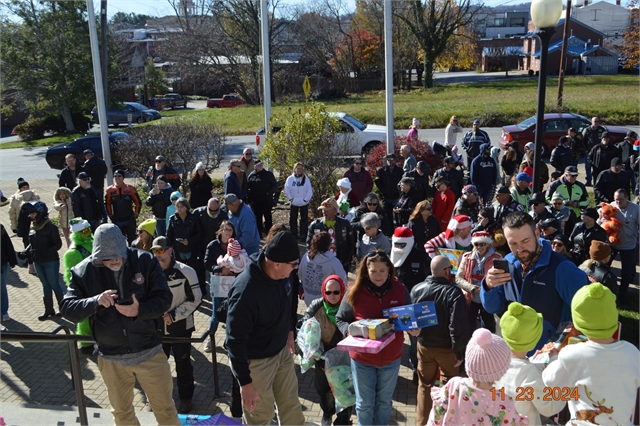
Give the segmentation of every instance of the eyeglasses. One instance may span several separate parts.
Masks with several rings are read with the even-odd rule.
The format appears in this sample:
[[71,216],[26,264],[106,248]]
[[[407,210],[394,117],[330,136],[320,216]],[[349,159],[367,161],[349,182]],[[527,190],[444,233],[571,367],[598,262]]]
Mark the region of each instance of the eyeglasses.
[[376,206],[379,204],[377,203],[367,203],[367,206]]
[[484,247],[488,244],[484,243],[474,243],[473,245],[476,247]]
[[294,268],[298,267],[299,265],[299,261],[294,261],[296,262],[287,262],[285,263],[293,267]]
[[79,231],[83,234],[85,234],[85,235],[90,233],[91,231],[91,229],[90,228],[86,228],[84,229],[81,231]]
[[341,293],[341,291],[340,290],[336,290],[334,291],[325,291],[325,293],[327,296],[332,295],[340,295]]
[[156,254],[164,254],[166,251],[166,249],[163,249],[159,248],[157,249],[152,249],[152,253],[155,255]]
[[407,245],[407,243],[405,242],[394,242],[394,246],[400,248],[405,248]]
[[564,244],[560,242],[555,242],[555,241],[550,244],[554,247],[564,247]]

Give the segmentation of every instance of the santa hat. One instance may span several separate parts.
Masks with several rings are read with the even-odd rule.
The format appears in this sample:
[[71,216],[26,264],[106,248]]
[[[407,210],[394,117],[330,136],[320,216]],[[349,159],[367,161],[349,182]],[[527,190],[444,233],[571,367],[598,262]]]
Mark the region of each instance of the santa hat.
[[472,234],[472,242],[473,244],[480,243],[485,243],[490,245],[493,244],[493,240],[489,232],[483,231],[479,231]]
[[228,241],[227,252],[229,256],[235,257],[239,255],[241,251],[241,247],[240,243],[236,240],[232,238],[231,237]]
[[337,186],[349,189],[353,188],[352,187],[350,180],[347,178],[343,178],[337,181]]
[[465,215],[455,215],[449,222],[445,233],[445,237],[447,240],[453,238],[456,230],[459,229],[463,229],[471,227],[472,223],[470,217]]
[[392,239],[392,249],[390,258],[395,267],[400,267],[404,262],[411,251],[414,244],[414,236],[411,228],[407,227],[399,227],[395,229]]
[[81,231],[87,228],[90,228],[90,224],[88,221],[81,218],[76,218],[69,220],[70,228],[73,233]]

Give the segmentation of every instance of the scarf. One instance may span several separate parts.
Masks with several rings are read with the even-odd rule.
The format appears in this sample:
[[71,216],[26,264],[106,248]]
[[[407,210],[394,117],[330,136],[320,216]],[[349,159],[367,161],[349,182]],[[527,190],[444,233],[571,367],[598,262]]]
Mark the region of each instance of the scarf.
[[333,324],[337,327],[336,316],[337,313],[339,308],[339,305],[334,306],[323,300],[323,303],[326,315],[331,320]]
[[381,286],[377,286],[368,279],[365,280],[365,287],[374,295],[379,298],[381,298],[388,292],[392,289],[392,282],[390,278],[388,278],[385,283]]
[[[345,293],[345,287],[342,278],[337,275],[333,274],[326,277],[322,285],[321,290],[323,298],[323,303],[326,315],[333,323],[337,327],[336,315]],[[336,305],[331,305],[328,301],[326,294],[326,288],[327,284],[330,280],[334,280],[339,283],[341,292],[340,299]]]

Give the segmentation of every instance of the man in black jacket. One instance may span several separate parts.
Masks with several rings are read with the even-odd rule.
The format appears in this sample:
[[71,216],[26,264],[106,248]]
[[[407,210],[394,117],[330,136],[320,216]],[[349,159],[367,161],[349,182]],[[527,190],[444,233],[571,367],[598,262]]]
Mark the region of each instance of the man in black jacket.
[[400,195],[398,185],[403,175],[403,170],[396,166],[396,158],[394,154],[390,154],[385,157],[387,165],[377,170],[376,177],[374,182],[380,191],[383,197],[385,211],[389,219],[394,218],[393,209]]
[[430,188],[429,183],[428,171],[429,169],[427,163],[423,161],[419,161],[416,166],[415,169],[411,171],[404,174],[404,178],[405,177],[413,178],[413,188],[415,189],[417,198],[417,202],[424,200],[429,197]]
[[75,188],[77,184],[77,178],[78,174],[84,171],[83,167],[77,163],[75,155],[71,154],[67,154],[65,157],[66,167],[62,169],[59,179],[58,186],[61,187],[66,187],[71,190]]
[[107,217],[106,210],[104,206],[104,187],[105,177],[107,173],[107,166],[104,160],[95,156],[92,150],[88,149],[83,152],[85,162],[83,165],[84,171],[88,173],[91,178],[91,183],[99,199],[102,211],[102,219],[103,223],[107,223]]
[[589,153],[588,157],[588,161],[592,168],[593,179],[596,180],[601,172],[609,168],[613,159],[621,157],[621,150],[610,142],[609,132],[604,132],[602,135],[601,143],[593,147]]
[[168,165],[164,156],[160,155],[155,158],[154,165],[149,167],[146,177],[148,189],[150,191],[158,176],[162,175],[166,176],[172,188],[176,191],[180,191],[181,180],[180,176],[176,170]]
[[456,197],[456,198],[460,198],[462,193],[463,185],[463,174],[456,167],[455,160],[449,156],[444,159],[444,167],[437,170],[432,178],[432,181],[435,188],[435,183],[440,177],[444,177],[445,181],[449,182],[449,187]]
[[243,409],[243,420],[245,424],[268,424],[274,416],[274,402],[277,407],[280,423],[284,425],[302,425],[305,420],[298,397],[298,383],[293,362],[295,321],[291,312],[291,299],[293,290],[290,279],[291,272],[299,266],[299,251],[296,237],[289,232],[280,232],[268,243],[263,252],[252,255],[250,264],[236,279],[228,295],[227,332],[226,343],[233,374],[240,384]]
[[596,208],[586,208],[581,215],[582,222],[577,223],[571,234],[570,239],[572,246],[572,256],[575,263],[579,265],[589,258],[589,251],[593,241],[607,242],[608,236],[605,230],[600,227],[596,222],[599,216]]
[[441,387],[452,377],[459,375],[459,368],[464,358],[467,343],[471,336],[467,314],[468,309],[461,289],[449,281],[452,268],[450,260],[443,256],[435,256],[431,262],[431,268],[432,274],[424,282],[417,285],[411,290],[411,303],[415,304],[430,301],[434,303],[438,320],[438,325],[420,330],[418,341],[418,375],[419,381],[417,399],[417,424],[426,424],[432,407],[431,388],[435,384],[438,368],[441,372],[440,383]]
[[[206,249],[210,242],[216,239],[220,224],[224,221],[228,220],[227,212],[220,208],[220,200],[217,198],[210,198],[205,206],[194,209],[193,214],[199,223],[202,231],[202,238],[199,243],[197,253],[198,253],[196,270],[198,277],[200,283],[210,282],[210,277],[211,271],[205,270],[204,263]],[[203,294],[203,297],[208,299],[211,297],[207,294]]]
[[[263,230],[265,235],[268,233],[272,225],[272,208],[274,204],[274,195],[277,189],[277,182],[272,172],[265,170],[262,161],[257,159],[254,164],[254,170],[248,175],[247,182],[247,202],[251,207],[255,215],[258,231],[262,236]],[[264,218],[264,229],[263,226],[263,216]]]
[[91,184],[91,177],[85,172],[81,172],[78,176],[79,185],[74,188],[72,192],[72,197],[73,213],[75,217],[82,218],[86,220],[90,223],[92,231],[95,232],[100,223],[103,209],[98,198],[98,196]]
[[348,221],[337,216],[338,207],[337,202],[334,198],[327,198],[318,209],[323,210],[324,216],[313,221],[308,230],[306,241],[307,250],[310,246],[311,240],[315,234],[324,231],[328,232],[331,237],[331,244],[330,248],[335,252],[336,256],[341,262],[346,271],[349,271],[351,263],[355,254],[354,241],[350,224]]
[[624,165],[621,159],[617,157],[611,160],[611,166],[609,170],[602,171],[597,177],[594,187],[594,192],[595,198],[598,203],[602,202],[611,203],[614,201],[614,194],[616,190],[623,189],[629,193],[630,193],[631,183],[631,177],[627,171],[623,170]]
[[99,368],[107,389],[115,424],[139,424],[133,405],[133,389],[137,379],[145,392],[158,424],[167,425],[180,425],[172,396],[173,384],[170,367],[161,345],[163,331],[162,316],[171,307],[172,295],[163,272],[157,260],[149,252],[128,248],[125,238],[119,228],[113,224],[104,224],[97,229],[94,239],[93,253],[71,270],[71,283],[61,304],[61,313],[67,319],[76,323],[87,318],[98,347]]

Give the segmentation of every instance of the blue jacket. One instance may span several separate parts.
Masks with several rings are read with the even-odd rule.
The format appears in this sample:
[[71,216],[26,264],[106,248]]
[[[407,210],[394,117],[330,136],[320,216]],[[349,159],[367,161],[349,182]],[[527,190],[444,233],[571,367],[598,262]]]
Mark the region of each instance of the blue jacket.
[[510,253],[505,258],[509,263],[512,280],[506,284],[490,289],[485,284],[486,277],[482,282],[480,296],[483,307],[490,313],[501,314],[506,310],[510,302],[517,301],[531,307],[544,316],[544,330],[536,349],[545,344],[561,322],[571,321],[571,301],[575,293],[583,286],[589,283],[586,274],[575,266],[569,259],[562,255],[552,251],[550,243],[543,239],[539,239],[542,249],[539,259],[528,274],[524,278],[523,284],[521,263]]
[[228,212],[229,220],[234,226],[236,230],[237,240],[243,249],[245,249],[248,255],[251,255],[258,252],[260,247],[260,235],[258,231],[256,219],[254,213],[248,205],[241,203],[236,213]]
[[498,163],[490,156],[485,158],[483,155],[484,151],[490,147],[489,142],[481,145],[480,150],[480,154],[473,159],[471,163],[470,174],[471,182],[478,187],[485,187],[494,186],[498,175]]
[[236,195],[241,200],[245,198],[246,192],[245,190],[247,186],[246,183],[246,177],[243,173],[243,178],[244,184],[241,189],[240,182],[235,172],[229,171],[225,173],[223,187],[224,185],[224,194],[227,195],[231,193]]

